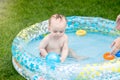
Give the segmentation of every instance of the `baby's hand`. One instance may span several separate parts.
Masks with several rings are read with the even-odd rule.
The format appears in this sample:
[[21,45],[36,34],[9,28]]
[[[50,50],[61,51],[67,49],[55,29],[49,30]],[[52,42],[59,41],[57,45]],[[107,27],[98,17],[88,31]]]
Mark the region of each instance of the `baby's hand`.
[[115,39],[112,44],[111,47],[117,47],[115,48],[120,49],[120,37],[116,39]]
[[120,51],[120,37],[116,39],[115,39],[112,44],[111,47],[112,48],[113,46],[113,51],[112,49],[111,54],[114,55],[119,49]]
[[60,61],[63,63],[65,59],[64,60],[61,56],[60,58]]
[[113,49],[111,52],[111,55],[115,55],[119,50],[120,49],[114,48]]

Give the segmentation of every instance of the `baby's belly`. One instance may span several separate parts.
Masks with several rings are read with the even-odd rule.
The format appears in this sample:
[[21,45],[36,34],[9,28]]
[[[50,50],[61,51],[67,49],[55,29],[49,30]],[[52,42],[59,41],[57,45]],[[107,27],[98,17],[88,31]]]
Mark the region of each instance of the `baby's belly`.
[[54,52],[58,54],[62,53],[61,52],[60,49],[47,49],[48,54],[50,52]]

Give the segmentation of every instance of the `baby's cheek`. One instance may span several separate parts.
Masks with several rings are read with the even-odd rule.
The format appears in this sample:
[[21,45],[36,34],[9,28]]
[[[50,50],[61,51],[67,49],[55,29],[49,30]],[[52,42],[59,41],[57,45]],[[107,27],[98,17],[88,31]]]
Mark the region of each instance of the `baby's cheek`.
[[61,33],[61,36],[65,35],[63,34],[65,33]]
[[55,36],[57,34],[53,33],[52,32],[52,36]]

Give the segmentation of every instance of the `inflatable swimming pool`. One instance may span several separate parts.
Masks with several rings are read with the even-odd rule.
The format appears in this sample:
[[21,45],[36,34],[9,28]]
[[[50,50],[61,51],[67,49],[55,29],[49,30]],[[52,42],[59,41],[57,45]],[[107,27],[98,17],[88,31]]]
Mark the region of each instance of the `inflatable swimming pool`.
[[[68,22],[67,23],[68,25],[66,29],[66,34],[68,35],[69,39],[69,47],[74,49],[78,55],[86,56],[90,58],[89,59],[78,61],[72,58],[70,58],[68,57],[64,63],[62,63],[56,64],[55,69],[53,70],[46,65],[45,58],[40,57],[39,53],[40,53],[39,49],[38,48],[40,42],[44,37],[44,36],[48,34],[47,25],[48,27],[48,20],[38,23],[35,24],[27,28],[22,30],[15,38],[13,41],[12,46],[12,61],[13,65],[19,74],[20,74],[25,78],[29,80],[116,80],[120,79],[120,59],[118,58],[116,58],[113,60],[108,61],[103,59],[103,54],[108,51],[110,52],[110,47],[109,47],[113,40],[120,35],[120,32],[116,30],[115,31],[115,27],[116,23],[113,21],[106,19],[105,19],[98,17],[88,17],[74,16],[70,16],[72,17],[67,17]],[[78,30],[80,30],[80,29],[84,30],[88,33],[84,36],[78,36],[74,33]]]

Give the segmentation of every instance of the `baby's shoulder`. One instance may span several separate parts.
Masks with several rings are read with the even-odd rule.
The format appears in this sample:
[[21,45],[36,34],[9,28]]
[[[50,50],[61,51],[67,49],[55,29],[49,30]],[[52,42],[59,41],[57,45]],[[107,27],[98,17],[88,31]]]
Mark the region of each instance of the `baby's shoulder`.
[[50,35],[49,34],[47,35],[42,39],[45,40],[49,40],[50,39]]

